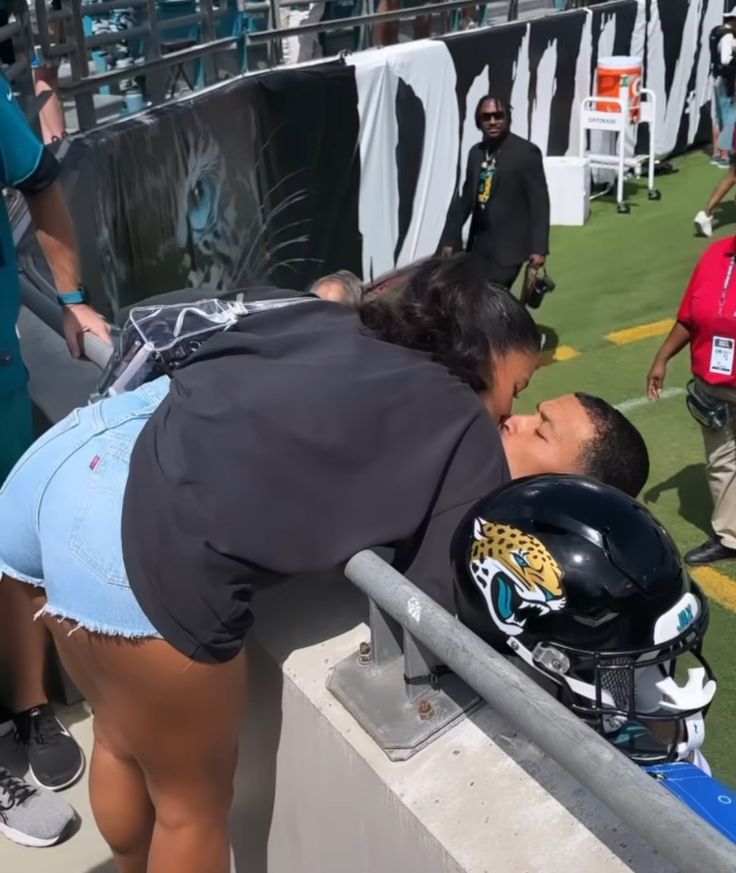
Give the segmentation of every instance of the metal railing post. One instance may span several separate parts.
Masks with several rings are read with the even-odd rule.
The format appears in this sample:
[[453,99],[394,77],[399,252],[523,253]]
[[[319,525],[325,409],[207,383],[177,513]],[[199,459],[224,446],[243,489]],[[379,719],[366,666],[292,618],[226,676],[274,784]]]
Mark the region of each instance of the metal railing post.
[[369,604],[369,625],[371,633],[370,652],[363,645],[360,652],[364,657],[369,654],[373,663],[381,667],[385,666],[401,655],[402,651],[401,643],[403,635],[403,630],[400,624],[394,620],[379,608],[372,600]]
[[406,760],[448,729],[467,712],[480,703],[480,696],[455,676],[447,672],[439,673],[437,659],[428,647],[416,641],[400,623],[374,601],[369,600],[369,616],[370,642],[362,642],[355,656],[350,656],[336,666],[328,681],[329,689],[355,717],[392,760]]
[[[216,35],[213,17],[212,0],[199,0],[200,11],[204,14],[201,24],[201,37],[203,42],[208,43],[214,42]],[[212,84],[217,81],[217,72],[216,55],[210,53],[201,59],[204,83],[206,85]]]

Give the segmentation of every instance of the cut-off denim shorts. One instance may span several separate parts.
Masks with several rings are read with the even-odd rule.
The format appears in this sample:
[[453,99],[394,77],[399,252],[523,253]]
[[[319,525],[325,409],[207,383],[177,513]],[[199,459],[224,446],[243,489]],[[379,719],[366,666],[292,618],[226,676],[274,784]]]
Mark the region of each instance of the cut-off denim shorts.
[[30,447],[14,467],[0,491],[0,572],[23,582],[45,589],[47,603],[41,613],[70,620],[88,631],[132,638],[161,637],[141,609],[128,583],[122,555],[121,523],[123,499],[132,449],[141,430],[169,391],[169,377],[162,377],[132,391],[77,409],[54,426]]

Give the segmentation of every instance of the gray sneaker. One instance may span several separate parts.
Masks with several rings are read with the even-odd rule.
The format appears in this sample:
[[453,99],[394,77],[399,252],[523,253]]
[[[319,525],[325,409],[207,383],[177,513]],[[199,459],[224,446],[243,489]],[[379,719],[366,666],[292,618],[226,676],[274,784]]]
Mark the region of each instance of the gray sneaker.
[[35,847],[47,847],[55,844],[63,838],[75,818],[75,813],[71,806],[59,797],[48,791],[33,787],[4,768],[0,767],[0,833],[22,846]]

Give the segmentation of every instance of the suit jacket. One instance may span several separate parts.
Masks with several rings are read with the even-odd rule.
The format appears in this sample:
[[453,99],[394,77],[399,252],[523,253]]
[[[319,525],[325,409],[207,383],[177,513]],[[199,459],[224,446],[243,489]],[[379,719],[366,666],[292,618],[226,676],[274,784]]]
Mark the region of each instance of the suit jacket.
[[510,133],[502,144],[498,153],[492,192],[485,209],[485,223],[479,228],[479,211],[477,197],[484,151],[482,142],[473,146],[469,153],[465,181],[460,195],[453,201],[442,237],[442,247],[451,246],[457,250],[462,248],[461,231],[469,215],[473,215],[467,248],[492,258],[500,264],[509,266],[523,263],[533,254],[548,255],[549,248],[550,204],[541,151],[533,143]]

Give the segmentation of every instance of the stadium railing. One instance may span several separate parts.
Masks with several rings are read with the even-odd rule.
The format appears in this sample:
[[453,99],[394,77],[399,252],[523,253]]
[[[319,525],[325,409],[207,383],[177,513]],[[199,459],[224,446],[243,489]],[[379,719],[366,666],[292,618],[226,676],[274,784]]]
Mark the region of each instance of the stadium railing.
[[[282,27],[281,10],[287,8],[309,5],[309,0],[230,0],[230,8],[221,0],[197,0],[194,12],[160,19],[157,0],[62,0],[62,9],[50,11],[45,0],[34,0],[41,54],[48,59],[69,58],[72,79],[58,82],[61,97],[74,99],[79,130],[89,130],[98,124],[94,94],[105,88],[146,75],[147,84],[171,73],[194,61],[201,65],[198,86],[208,86],[220,80],[216,56],[224,52],[235,52],[241,70],[248,70],[248,50],[265,46],[267,65],[275,66],[282,62],[282,38],[313,33],[325,34],[350,30],[357,34],[357,50],[371,45],[372,25],[421,17],[450,16],[469,6],[484,7],[497,19],[514,20],[519,16],[519,0],[496,0],[473,4],[472,0],[443,0],[413,8],[380,13],[375,11],[379,0],[354,0],[353,11],[362,13],[293,27]],[[19,82],[24,73],[30,83],[30,63],[36,51],[25,2],[18,2],[17,20],[0,29],[0,39],[12,39],[16,47],[17,62],[1,71],[12,81]],[[123,41],[139,45],[141,54],[129,65],[100,70],[90,67],[90,56]],[[114,32],[89,33],[89,21],[117,10],[133,10],[134,26]],[[165,33],[193,27],[200,37],[174,50],[167,50]],[[554,11],[554,0],[527,0],[539,12]],[[51,24],[63,23],[61,42],[53,41]],[[152,87],[153,102],[163,102],[166,88]],[[262,17],[266,26],[260,29],[250,29],[248,18]],[[238,14],[232,15],[235,1]]]

